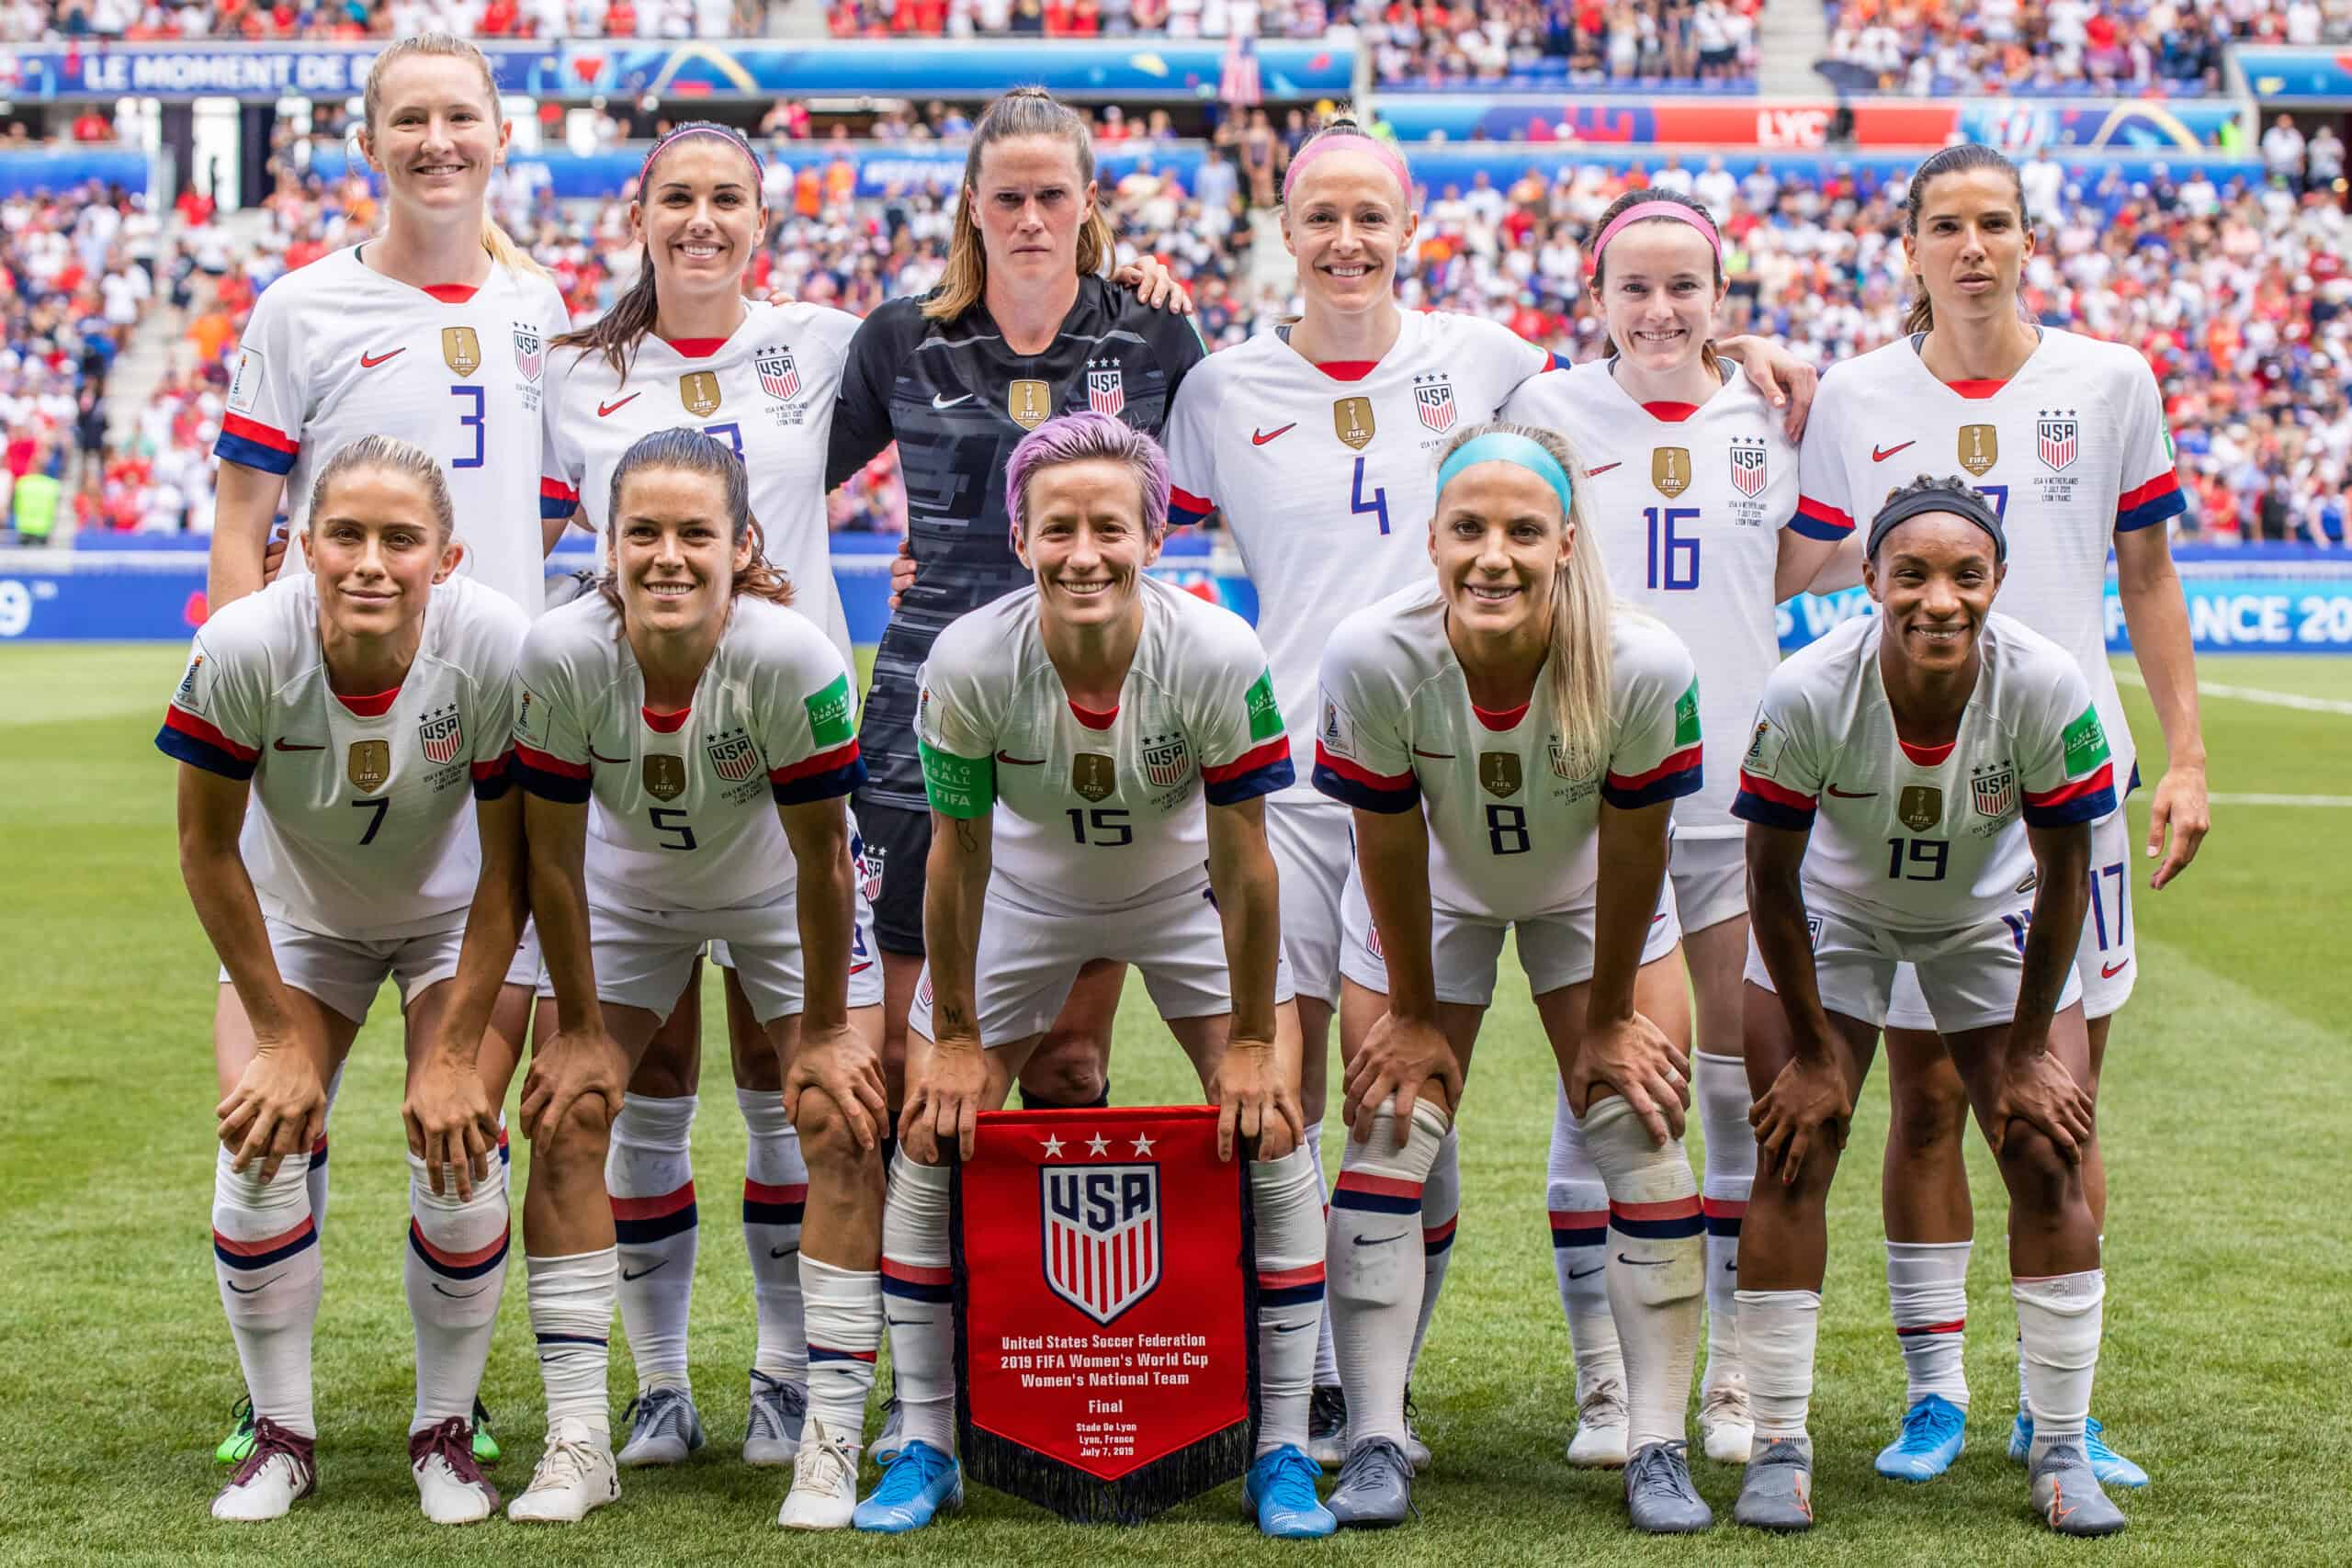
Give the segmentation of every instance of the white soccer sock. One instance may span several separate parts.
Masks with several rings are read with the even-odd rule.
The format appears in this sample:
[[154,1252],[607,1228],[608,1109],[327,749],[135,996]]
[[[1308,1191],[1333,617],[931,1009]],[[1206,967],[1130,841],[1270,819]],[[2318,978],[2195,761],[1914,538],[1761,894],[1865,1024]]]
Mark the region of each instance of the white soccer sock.
[[1577,1371],[1576,1390],[1580,1400],[1599,1381],[1623,1381],[1623,1369],[1618,1332],[1607,1295],[1606,1277],[1608,1201],[1604,1184],[1584,1145],[1583,1131],[1569,1110],[1564,1088],[1556,1092],[1555,1123],[1548,1157],[1546,1191],[1557,1283]]
[[743,1231],[752,1280],[758,1329],[752,1369],[784,1382],[806,1382],[807,1342],[799,1275],[799,1247],[809,1178],[797,1130],[785,1116],[780,1092],[738,1089],[737,1097],[749,1135],[743,1203]]
[[[1338,1387],[1340,1382],[1334,1343],[1331,1314],[1328,1295],[1323,1305],[1318,1331],[1313,1382],[1316,1387]],[[1327,1229],[1329,1213],[1329,1183],[1326,1176],[1322,1145],[1322,1122],[1318,1121],[1305,1127],[1302,1144],[1311,1154],[1316,1165],[1319,1199]]]
[[2100,1269],[2064,1275],[2013,1280],[2012,1293],[2017,1311],[2030,1416],[2034,1424],[2032,1457],[2037,1460],[2054,1443],[2082,1444],[2103,1328],[2104,1271]]
[[1408,1370],[1408,1380],[1418,1363],[1451,1260],[1461,1200],[1461,1181],[1456,1128],[1449,1128],[1423,1190],[1421,1221],[1424,1249],[1423,1290]]
[[312,1224],[322,1231],[326,1215],[329,1192],[328,1172],[329,1152],[328,1130],[333,1110],[343,1080],[344,1066],[340,1064],[328,1080],[321,1122],[321,1134],[311,1148],[307,1179]]
[[311,1359],[313,1328],[322,1292],[322,1267],[315,1222],[310,1207],[308,1156],[291,1156],[283,1161],[274,1181],[261,1182],[259,1158],[239,1174],[226,1147],[217,1152],[211,1218],[217,1281],[256,1419],[266,1417],[298,1436],[315,1437]]
[[900,1150],[892,1167],[884,1212],[881,1280],[903,1440],[921,1440],[944,1454],[956,1453],[954,1359],[949,1223],[949,1170],[944,1165],[921,1166]]
[[1402,1445],[1408,1437],[1401,1408],[1412,1338],[1419,1317],[1425,1258],[1420,1223],[1423,1189],[1447,1129],[1448,1118],[1426,1100],[1415,1104],[1407,1147],[1398,1150],[1393,1100],[1375,1111],[1369,1141],[1348,1140],[1329,1215],[1326,1249],[1338,1366],[1348,1402],[1351,1445],[1379,1436]]
[[1630,1103],[1613,1095],[1591,1102],[1583,1119],[1586,1145],[1608,1188],[1611,1213],[1605,1280],[1626,1367],[1629,1455],[1655,1442],[1682,1440],[1700,1333],[1705,1263],[1704,1226],[1695,1179],[1679,1138],[1657,1147]]
[[1755,1441],[1759,1445],[1776,1438],[1806,1438],[1820,1304],[1820,1292],[1805,1290],[1761,1291],[1742,1289],[1738,1293],[1737,1324],[1741,1361],[1747,1378],[1754,1420]]
[[1748,1115],[1752,1104],[1743,1059],[1699,1051],[1694,1054],[1693,1088],[1705,1140],[1702,1203],[1706,1230],[1707,1357],[1702,1386],[1712,1389],[1739,1379],[1736,1322],[1739,1235],[1756,1170],[1757,1145]]
[[635,1364],[639,1395],[660,1385],[689,1393],[687,1332],[698,1238],[698,1221],[689,1143],[697,1096],[659,1099],[630,1095],[612,1122],[605,1177],[614,1220],[618,1258],[618,1296],[622,1320]]
[[[2021,1332],[2014,1348],[2017,1359],[2018,1382],[2018,1413],[2030,1420],[2030,1407],[2029,1396],[2027,1366]],[[2104,1251],[2104,1233],[2098,1237],[2102,1261]]]
[[851,1270],[827,1264],[805,1255],[799,1259],[808,1339],[808,1416],[835,1436],[861,1442],[865,1409],[875,1376],[876,1356],[885,1321],[878,1272]]
[[1326,1293],[1325,1241],[1320,1176],[1308,1151],[1302,1147],[1277,1160],[1253,1163],[1249,1171],[1253,1206],[1259,1312],[1258,1327],[1261,1418],[1256,1455],[1260,1457],[1287,1444],[1304,1451],[1308,1441],[1307,1415],[1313,1380],[1316,1331],[1321,1322]]
[[597,1252],[553,1257],[526,1256],[526,1301],[546,1393],[548,1426],[564,1417],[578,1417],[608,1442],[610,1430],[607,1398],[608,1339],[616,1291],[617,1248],[606,1248]]
[[504,1166],[492,1160],[486,1179],[474,1184],[471,1200],[459,1200],[453,1172],[445,1168],[443,1194],[433,1194],[424,1161],[409,1155],[412,1223],[403,1265],[404,1283],[415,1332],[416,1389],[411,1434],[454,1416],[469,1419],[486,1363],[507,1270],[509,1246],[509,1213]]
[[1906,1404],[1916,1404],[1932,1393],[1964,1410],[1969,1403],[1963,1352],[1966,1313],[1966,1279],[1973,1242],[1916,1243],[1888,1239],[1885,1244],[1889,1303],[1906,1372]]

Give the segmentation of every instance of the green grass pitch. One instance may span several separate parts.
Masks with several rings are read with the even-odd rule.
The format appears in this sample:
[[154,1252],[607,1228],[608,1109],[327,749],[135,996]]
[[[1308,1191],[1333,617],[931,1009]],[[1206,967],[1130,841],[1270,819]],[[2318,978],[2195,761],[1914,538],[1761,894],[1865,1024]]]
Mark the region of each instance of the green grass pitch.
[[[772,1524],[786,1477],[738,1463],[753,1315],[730,1201],[742,1140],[715,1040],[695,1152],[708,1211],[694,1314],[695,1373],[712,1446],[679,1471],[628,1475],[621,1502],[570,1531],[426,1527],[403,1467],[413,1349],[399,1276],[405,1216],[395,1013],[382,1002],[354,1055],[336,1118],[326,1297],[315,1351],[323,1491],[280,1525],[216,1526],[205,1507],[221,1475],[209,1457],[239,1386],[205,1244],[214,1096],[208,1037],[214,965],[175,873],[169,764],[150,743],[181,656],[153,646],[18,648],[0,651],[0,1406],[14,1457],[0,1468],[0,1562],[863,1562],[1666,1563],[2344,1562],[2351,1560],[2352,1243],[2345,1180],[2352,810],[2224,804],[2203,859],[2176,889],[2138,898],[2143,978],[2109,1058],[2103,1120],[2112,1174],[2107,1342],[2095,1408],[2155,1484],[2124,1502],[2132,1527],[2110,1543],[2059,1542],[2029,1517],[2022,1477],[2001,1455],[2014,1389],[1998,1185],[1980,1149],[1973,1160],[1980,1226],[1970,1291],[1971,1446],[1949,1477],[1921,1489],[1878,1482],[1868,1467],[1895,1417],[1902,1378],[1885,1313],[1874,1178],[1884,1100],[1868,1095],[1837,1203],[1815,1414],[1821,1525],[1808,1539],[1770,1541],[1728,1525],[1736,1473],[1701,1462],[1699,1484],[1724,1522],[1697,1541],[1638,1540],[1623,1528],[1616,1478],[1568,1471],[1559,1450],[1571,1416],[1571,1366],[1553,1286],[1542,1190],[1552,1066],[1523,997],[1504,986],[1464,1112],[1465,1200],[1455,1266],[1416,1392],[1437,1465],[1419,1489],[1419,1526],[1316,1545],[1262,1543],[1238,1518],[1230,1485],[1138,1531],[1075,1531],[1021,1504],[977,1493],[967,1513],[910,1540],[786,1539]],[[2205,708],[2216,792],[2342,797],[2352,716],[2214,695]],[[519,1269],[512,1279],[485,1388],[509,1456],[496,1478],[511,1494],[526,1481],[541,1430]],[[1190,1098],[1190,1077],[1132,988],[1113,1071],[1122,1101]],[[2205,680],[2260,691],[2352,698],[2352,666],[2334,660],[2210,660]],[[2126,687],[2143,747],[2157,739],[2141,693]],[[625,1354],[616,1354],[615,1415],[632,1382]]]

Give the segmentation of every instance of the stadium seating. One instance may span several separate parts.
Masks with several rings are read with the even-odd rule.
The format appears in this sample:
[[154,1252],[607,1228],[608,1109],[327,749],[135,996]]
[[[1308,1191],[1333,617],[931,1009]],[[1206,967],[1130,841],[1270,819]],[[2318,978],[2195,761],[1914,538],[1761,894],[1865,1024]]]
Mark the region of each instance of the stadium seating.
[[327,40],[409,36],[435,28],[480,38],[636,37],[649,39],[741,36],[763,30],[764,0],[210,0],[169,6],[147,0],[23,0],[0,8],[0,42],[119,39],[127,41],[226,39]]

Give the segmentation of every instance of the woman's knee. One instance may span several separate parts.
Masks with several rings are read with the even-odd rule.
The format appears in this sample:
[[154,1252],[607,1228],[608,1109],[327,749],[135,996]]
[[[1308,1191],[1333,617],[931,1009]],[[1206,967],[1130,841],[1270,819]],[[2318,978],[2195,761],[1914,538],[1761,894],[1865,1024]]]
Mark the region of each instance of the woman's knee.
[[1914,1154],[1940,1153],[1957,1147],[1966,1129],[1970,1108],[1964,1089],[1956,1077],[1941,1074],[1924,1082],[1905,1083],[1890,1094],[1890,1145]]
[[1072,1031],[1058,1031],[1046,1034],[1023,1067],[1020,1077],[1024,1103],[1059,1107],[1080,1107],[1101,1103],[1108,1087],[1102,1043],[1089,1035]]
[[[831,1168],[852,1167],[866,1161],[878,1161],[879,1139],[889,1132],[886,1124],[875,1128],[876,1146],[869,1149],[863,1145],[849,1114],[826,1090],[811,1088],[799,1094],[795,1122],[804,1156],[812,1169],[820,1166]],[[861,1106],[858,1113],[870,1122],[876,1119]]]

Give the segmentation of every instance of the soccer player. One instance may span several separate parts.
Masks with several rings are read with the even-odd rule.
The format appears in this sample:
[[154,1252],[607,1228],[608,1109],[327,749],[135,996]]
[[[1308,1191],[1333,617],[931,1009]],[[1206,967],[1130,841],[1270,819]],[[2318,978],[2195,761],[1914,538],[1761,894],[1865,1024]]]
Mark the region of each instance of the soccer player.
[[2061,1534],[2103,1536],[2125,1525],[2092,1471],[2083,1447],[2105,1294],[2086,1160],[2096,1107],[2075,953],[2088,897],[2094,824],[2115,809],[2114,768],[2100,713],[2070,652],[1991,608],[2009,572],[2004,523],[1996,503],[1956,476],[1897,489],[1869,524],[1864,572],[1880,614],[1851,620],[1774,670],[1751,728],[1733,810],[1745,820],[1752,931],[1746,1019],[1760,1165],[1741,1251],[1738,1325],[1757,1430],[1735,1517],[1766,1530],[1806,1530],[1814,1521],[1807,1420],[1826,1245],[1826,1201],[1902,962],[1910,964],[2010,1193],[2009,1257],[2031,1419],[2032,1506]]
[[880,997],[850,860],[844,796],[863,779],[848,668],[818,624],[783,607],[792,590],[762,558],[744,467],[726,446],[689,427],[641,436],[612,468],[607,522],[609,572],[595,592],[551,612],[533,628],[522,653],[515,761],[526,790],[532,906],[555,989],[560,1032],[536,1050],[521,1103],[535,1155],[526,1207],[530,1311],[548,1399],[548,1449],[510,1518],[573,1521],[618,1495],[605,1400],[607,1331],[616,1286],[616,1214],[604,1188],[609,1131],[636,1063],[690,979],[704,942],[723,941],[783,1073],[783,1108],[797,1129],[809,1176],[800,1269],[810,1361],[807,1420],[779,1523],[808,1529],[847,1525],[880,1325],[878,1258],[885,1106],[876,1051]]
[[[2017,171],[1997,151],[1962,143],[1922,162],[1908,189],[1905,246],[1917,288],[1905,338],[1842,365],[1825,384],[1802,458],[1802,513],[1814,525],[1849,530],[1887,494],[1889,461],[1941,463],[1948,452],[1998,510],[2022,509],[2004,613],[2055,642],[2075,659],[2117,753],[2117,812],[2095,825],[2090,910],[2079,958],[2089,1040],[2088,1079],[2095,1089],[2112,1022],[2136,979],[2128,825],[2120,805],[2136,777],[2135,751],[2106,653],[2105,560],[2113,548],[2123,620],[2166,744],[2167,765],[2153,794],[2145,853],[2160,859],[2149,885],[2161,890],[2192,860],[2210,823],[2190,636],[2164,524],[2185,508],[2155,379],[2135,350],[2033,323],[2019,306],[2019,276],[2035,246]],[[1966,1089],[1934,1032],[1939,1022],[1907,976],[1901,979],[1886,1023],[1892,1114],[1883,1179],[1889,1293],[1909,1385],[1906,1415],[1878,1462],[1881,1474],[1919,1482],[1941,1473],[1962,1450],[1968,1394],[1962,1362],[1966,1271],[1973,1224],[1962,1156]],[[2095,1421],[2086,1435],[2092,1463],[2108,1486],[2143,1486],[2145,1472],[2105,1444]],[[2092,1213],[2104,1227],[2106,1179],[2095,1134],[2084,1156]],[[2022,1388],[2008,1452],[2023,1463],[2032,1444]]]
[[[642,435],[690,422],[741,459],[767,561],[793,586],[793,607],[825,629],[846,668],[854,668],[843,609],[831,569],[823,480],[826,442],[856,317],[825,307],[747,301],[741,279],[767,229],[760,160],[739,132],[704,120],[674,129],[648,152],[629,214],[641,255],[636,281],[602,318],[550,344],[546,400],[548,489],[560,510],[573,505],[602,539],[609,533],[612,472]],[[700,1066],[698,974],[638,1066],[614,1126],[605,1183],[616,1208],[620,1307],[639,1380],[619,1465],[677,1463],[705,1440],[688,1375],[687,1328],[699,1230],[690,1145]],[[743,1457],[753,1464],[788,1464],[797,1450],[806,1411],[807,1354],[797,1255],[809,1176],[795,1131],[782,1111],[778,1059],[721,947],[731,1063],[749,1141],[741,1216],[758,1320]]]
[[[1676,807],[1669,871],[1695,1009],[1694,1096],[1706,1134],[1702,1207],[1707,1228],[1707,1350],[1699,1412],[1704,1451],[1722,1463],[1745,1463],[1751,1437],[1735,1336],[1737,1245],[1755,1161],[1739,1020],[1747,929],[1740,824],[1729,815],[1738,750],[1778,649],[1773,604],[1809,586],[1845,535],[1797,514],[1798,450],[1758,387],[1729,374],[1713,348],[1713,325],[1726,291],[1719,232],[1703,206],[1669,191],[1630,191],[1602,213],[1591,249],[1593,281],[1607,329],[1603,358],[1528,381],[1504,406],[1508,419],[1574,434],[1589,464],[1583,492],[1616,597],[1653,614],[1681,639],[1698,665],[1706,787]],[[1605,1284],[1606,1196],[1563,1092],[1556,1107],[1547,1188],[1556,1274],[1577,1360],[1578,1424],[1567,1450],[1574,1464],[1621,1466],[1626,1458],[1623,1371]]]
[[900,1450],[856,1516],[859,1529],[895,1533],[921,1528],[963,1495],[955,1443],[947,1150],[971,1152],[976,1112],[1001,1105],[1019,1067],[1060,1011],[1084,964],[1105,958],[1134,964],[1220,1113],[1219,1155],[1229,1158],[1236,1134],[1258,1140],[1250,1174],[1260,1291],[1258,1447],[1243,1495],[1261,1531],[1276,1537],[1328,1536],[1337,1526],[1314,1494],[1317,1468],[1303,1449],[1324,1281],[1320,1179],[1300,1138],[1295,1027],[1279,939],[1279,895],[1260,800],[1289,782],[1292,763],[1262,647],[1238,616],[1145,576],[1165,534],[1170,489],[1165,457],[1153,439],[1116,419],[1090,412],[1052,419],[1015,447],[1005,480],[1013,550],[1034,573],[1034,585],[959,619],[938,637],[921,674],[916,722],[935,821],[925,894],[929,963],[914,996],[901,1145],[888,1190],[883,1266],[903,1428]]
[[1340,1367],[1348,1395],[1350,1450],[1329,1505],[1343,1525],[1394,1526],[1411,1511],[1402,1398],[1423,1282],[1422,1194],[1454,1116],[1506,931],[1516,930],[1521,961],[1609,1201],[1608,1291],[1623,1346],[1631,1448],[1624,1489],[1635,1528],[1660,1533],[1704,1529],[1712,1520],[1687,1472],[1684,1414],[1697,1347],[1704,1253],[1699,1193],[1680,1142],[1690,1062],[1672,1036],[1687,1027],[1671,903],[1661,904],[1672,803],[1702,784],[1698,693],[1690,653],[1659,622],[1610,603],[1606,570],[1566,438],[1524,425],[1484,423],[1463,430],[1445,446],[1427,540],[1436,581],[1395,594],[1341,622],[1324,657],[1314,782],[1353,809],[1355,852],[1341,952],[1343,1032],[1364,1024],[1345,1080],[1350,1129],[1326,1238]]
[[[520,1053],[529,985],[503,985],[522,925],[521,812],[506,784],[515,663],[527,622],[511,600],[462,576],[450,491],[433,456],[380,434],[345,445],[322,461],[304,502],[299,545],[307,568],[216,613],[201,629],[156,744],[180,761],[177,808],[183,879],[222,964],[213,1033],[221,1095],[212,1217],[216,1274],[251,1398],[250,1448],[210,1507],[217,1519],[275,1519],[317,1487],[311,1348],[323,1281],[309,1169],[326,1119],[328,1092],[383,980],[399,981],[407,1045],[411,1218],[405,1286],[414,1325],[417,1384],[408,1450],[424,1514],[435,1524],[485,1519],[500,1501],[472,1453],[472,1415],[505,1276],[509,1213],[496,1107]],[[462,964],[471,989],[451,987]]]
[[[489,216],[486,191],[510,140],[488,61],[471,42],[432,32],[390,43],[371,64],[364,90],[360,149],[385,184],[383,233],[289,273],[262,292],[245,331],[222,412],[215,531],[209,547],[208,602],[214,613],[263,585],[273,520],[283,503],[293,533],[302,532],[320,461],[342,446],[374,433],[416,445],[442,463],[463,552],[458,571],[503,593],[534,616],[543,603],[543,560],[552,532],[541,516],[540,402],[545,345],[569,323],[557,288]],[[325,1220],[328,1146],[323,1126],[309,1163],[314,1224]],[[222,1462],[241,1461],[252,1450],[250,1409],[216,1451]],[[487,1462],[500,1451],[477,1410],[476,1451]],[[535,943],[515,959],[518,977],[537,965]],[[306,569],[300,550],[288,554],[287,570]],[[326,1089],[331,1112],[338,1079]]]
[[[1305,738],[1315,731],[1318,667],[1330,633],[1345,616],[1428,578],[1421,533],[1410,523],[1433,510],[1435,452],[1460,425],[1491,418],[1516,389],[1541,384],[1553,356],[1490,321],[1442,311],[1405,311],[1396,299],[1399,257],[1410,254],[1418,226],[1411,176],[1397,150],[1341,114],[1305,142],[1284,176],[1282,233],[1295,260],[1302,314],[1295,322],[1211,357],[1189,380],[1168,422],[1174,521],[1191,525],[1220,514],[1250,578],[1288,733]],[[1328,1028],[1340,997],[1340,896],[1350,858],[1348,811],[1302,781],[1267,802],[1268,832],[1282,870],[1284,944],[1299,989],[1308,1145],[1319,1160]],[[1451,1259],[1460,1187],[1453,1143],[1449,1135],[1424,1192],[1426,1282],[1418,1347]],[[1333,1466],[1345,1457],[1345,1406],[1327,1325],[1319,1349],[1311,1452]],[[1802,409],[1811,391],[1811,370],[1753,339],[1725,343],[1727,353],[1746,352],[1752,374]],[[1408,1432],[1406,1447],[1419,1466],[1427,1450]]]

